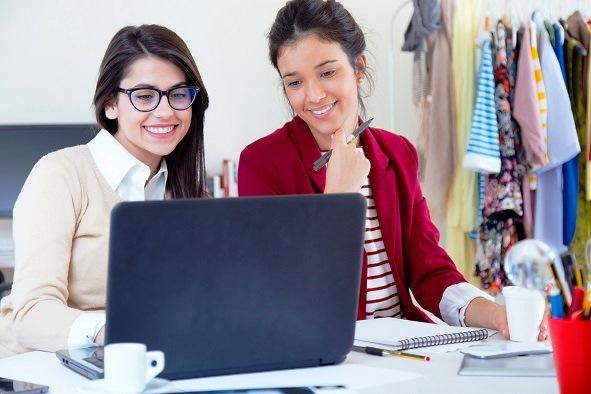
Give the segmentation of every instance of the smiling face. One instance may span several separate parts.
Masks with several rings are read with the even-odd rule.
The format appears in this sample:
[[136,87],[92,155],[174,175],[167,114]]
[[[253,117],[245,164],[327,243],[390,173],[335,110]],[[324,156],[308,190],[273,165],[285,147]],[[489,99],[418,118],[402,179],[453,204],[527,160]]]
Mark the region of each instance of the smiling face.
[[[363,75],[362,71],[355,71],[345,52],[337,42],[329,42],[321,40],[314,33],[305,36],[293,43],[282,48],[277,60],[277,66],[282,79],[285,92],[293,111],[307,123],[318,144],[321,149],[329,149],[332,134],[342,128],[349,133],[353,131],[357,124],[359,107],[358,92],[358,84]],[[361,55],[357,62],[365,68],[365,56]]]
[[[106,107],[105,112],[108,119],[117,119],[118,129],[114,136],[134,157],[148,165],[153,173],[158,168],[161,158],[171,153],[187,133],[191,123],[192,113],[191,107],[185,110],[176,110],[170,107],[167,97],[163,96],[157,108],[149,112],[141,112],[135,109],[125,93],[118,93],[115,100]],[[125,89],[130,89],[138,87],[148,87],[164,91],[178,86],[187,85],[186,77],[183,71],[171,62],[152,56],[146,56],[137,60],[130,65],[124,77],[118,87]]]

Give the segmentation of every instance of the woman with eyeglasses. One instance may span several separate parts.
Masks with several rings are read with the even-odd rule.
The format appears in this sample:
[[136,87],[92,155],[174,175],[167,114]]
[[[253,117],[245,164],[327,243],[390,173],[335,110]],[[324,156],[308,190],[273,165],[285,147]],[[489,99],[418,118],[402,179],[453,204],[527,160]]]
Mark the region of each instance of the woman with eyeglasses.
[[[361,95],[364,78],[369,77],[364,34],[349,12],[335,0],[291,0],[279,11],[268,35],[270,59],[281,79],[284,91],[295,117],[280,128],[246,147],[241,153],[238,178],[240,195],[263,195],[359,192],[365,196],[368,204],[365,234],[363,268],[357,319],[391,317],[430,322],[430,317],[413,302],[413,297],[427,310],[450,325],[478,326],[500,330],[505,337],[509,335],[505,309],[494,302],[490,296],[468,283],[447,254],[439,245],[439,234],[431,219],[418,179],[418,156],[412,144],[401,136],[371,126],[349,144],[351,135],[360,124],[363,105]],[[327,165],[319,169],[313,164],[322,154],[331,149],[333,153]],[[546,328],[541,324],[539,338],[546,339]]]
[[[194,60],[187,46],[179,36],[167,28],[158,25],[126,26],[112,37],[101,64],[94,97],[96,120],[103,129],[86,145],[67,148],[44,156],[32,170],[16,202],[13,215],[15,254],[15,273],[12,293],[2,300],[0,324],[0,357],[32,350],[55,351],[59,349],[103,343],[103,336],[110,212],[116,203],[126,200],[153,200],[203,197],[205,193],[205,175],[203,141],[204,113],[208,106],[208,96]],[[156,228],[137,231],[166,231]]]

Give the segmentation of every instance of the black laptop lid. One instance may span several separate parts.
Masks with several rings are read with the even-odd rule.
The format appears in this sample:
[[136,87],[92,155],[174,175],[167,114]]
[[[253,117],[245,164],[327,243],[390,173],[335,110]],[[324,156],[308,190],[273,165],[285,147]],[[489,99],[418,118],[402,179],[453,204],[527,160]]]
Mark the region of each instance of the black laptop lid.
[[362,258],[366,202],[360,194],[327,195],[133,202],[119,203],[112,212],[107,299],[107,319],[106,342],[143,342],[152,350],[163,350],[166,356],[166,367],[162,375],[172,379],[340,363],[351,348],[354,334]]

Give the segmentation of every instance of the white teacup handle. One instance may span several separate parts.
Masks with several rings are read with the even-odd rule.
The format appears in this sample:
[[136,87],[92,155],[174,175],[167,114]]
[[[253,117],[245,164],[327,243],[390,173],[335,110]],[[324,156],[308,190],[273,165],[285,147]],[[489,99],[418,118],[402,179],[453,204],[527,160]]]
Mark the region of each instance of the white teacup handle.
[[162,372],[165,366],[165,359],[163,351],[150,351],[146,353],[146,373],[145,382],[147,383],[150,381],[160,373]]

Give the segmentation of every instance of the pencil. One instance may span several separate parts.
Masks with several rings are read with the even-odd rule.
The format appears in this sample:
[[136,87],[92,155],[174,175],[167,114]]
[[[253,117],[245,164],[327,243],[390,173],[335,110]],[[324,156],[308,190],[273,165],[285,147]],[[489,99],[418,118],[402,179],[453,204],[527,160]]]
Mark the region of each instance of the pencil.
[[386,351],[388,355],[417,360],[426,361],[430,361],[431,357],[428,355],[422,355],[409,353],[398,351],[390,350]]
[[564,299],[565,304],[567,308],[570,307],[571,301],[572,301],[572,297],[570,291],[567,286],[564,286],[557,272],[556,265],[552,262],[550,262],[549,265],[550,270],[556,286],[562,295]]
[[382,356],[393,356],[411,359],[419,361],[430,361],[431,357],[427,355],[421,355],[409,353],[393,350],[379,348],[368,346],[361,346],[353,345],[352,350],[354,351],[361,352],[373,355]]
[[577,265],[575,269],[575,278],[577,286],[578,287],[584,288],[583,273],[582,267]]

